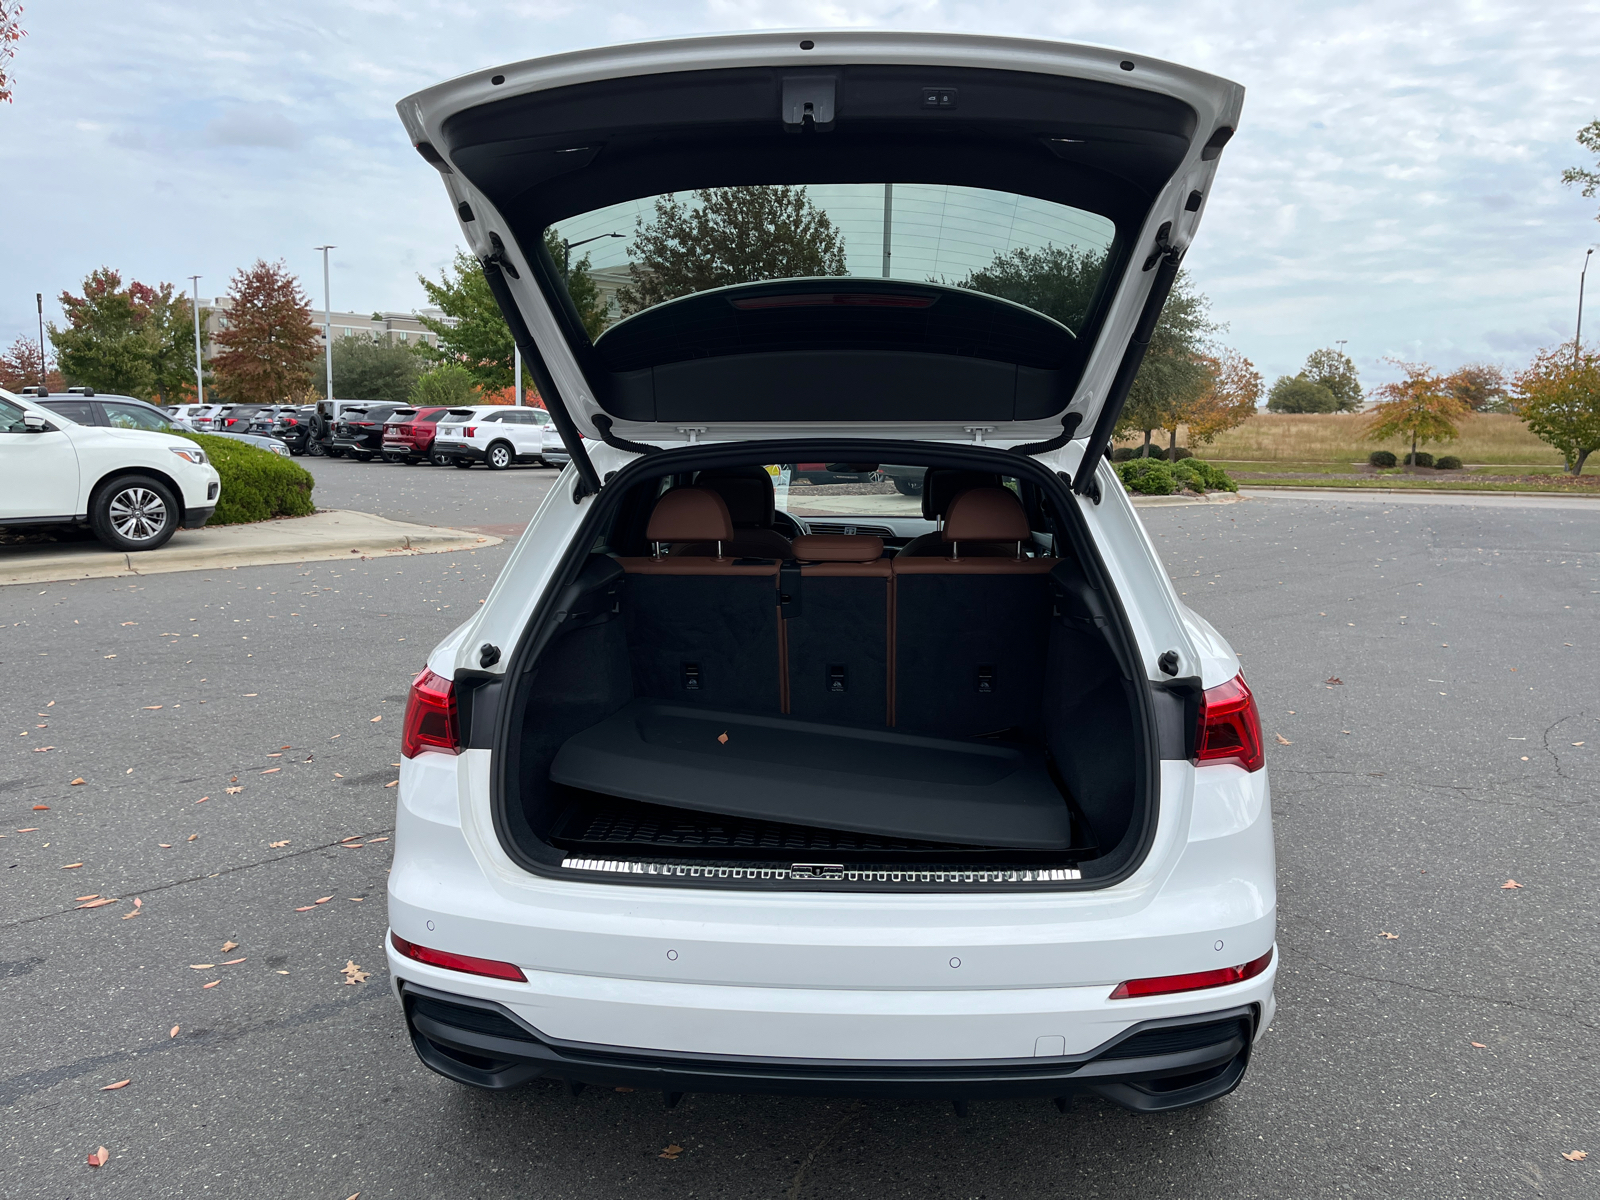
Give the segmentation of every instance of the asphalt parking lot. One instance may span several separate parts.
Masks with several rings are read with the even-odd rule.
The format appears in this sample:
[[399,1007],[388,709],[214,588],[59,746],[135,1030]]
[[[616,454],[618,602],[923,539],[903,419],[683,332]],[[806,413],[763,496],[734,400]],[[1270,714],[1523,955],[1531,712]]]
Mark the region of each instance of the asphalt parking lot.
[[[1569,1197],[1600,1195],[1594,887],[1600,706],[1595,697],[1600,510],[1312,497],[1145,510],[1143,517],[1181,592],[1241,650],[1268,736],[1280,870],[1280,1011],[1239,1091],[1207,1108],[1145,1118],[1082,1099],[1064,1116],[1046,1102],[975,1103],[964,1120],[940,1103],[690,1096],[669,1112],[656,1094],[586,1091],[575,1100],[555,1083],[499,1095],[469,1092],[426,1071],[409,1048],[383,966],[384,894],[403,694],[429,648],[483,598],[510,545],[457,554],[0,588],[0,660],[10,681],[0,765],[0,994],[9,1027],[0,1076],[4,1194],[20,1197],[688,1197]],[[555,473],[460,471],[300,459],[318,475],[318,502],[412,520],[480,527],[525,523]],[[100,1145],[112,1156],[98,1171],[84,1161]]]

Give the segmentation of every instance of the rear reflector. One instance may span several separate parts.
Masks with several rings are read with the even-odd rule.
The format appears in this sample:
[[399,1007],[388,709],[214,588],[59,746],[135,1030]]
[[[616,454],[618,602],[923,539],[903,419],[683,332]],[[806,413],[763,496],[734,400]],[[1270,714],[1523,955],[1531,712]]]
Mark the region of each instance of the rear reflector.
[[1251,773],[1264,767],[1264,752],[1258,711],[1252,694],[1241,674],[1228,682],[1204,691],[1200,708],[1195,758],[1199,764],[1233,762]]
[[1271,962],[1273,952],[1270,948],[1266,953],[1255,960],[1239,966],[1178,975],[1130,980],[1120,983],[1110,995],[1108,999],[1121,999],[1173,994],[1229,985],[1253,978],[1261,974]]
[[511,963],[446,952],[414,944],[391,932],[391,942],[401,955],[425,964],[471,974],[526,983],[526,977],[518,967]]
[[411,758],[426,749],[459,754],[461,749],[456,701],[451,682],[426,669],[413,682],[409,694],[402,735],[402,757]]

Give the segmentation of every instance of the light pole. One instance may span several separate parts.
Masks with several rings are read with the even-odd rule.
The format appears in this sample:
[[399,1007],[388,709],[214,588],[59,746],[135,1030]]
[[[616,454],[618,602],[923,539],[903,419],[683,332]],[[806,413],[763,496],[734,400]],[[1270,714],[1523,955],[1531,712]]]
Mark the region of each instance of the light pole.
[[45,293],[41,291],[34,291],[34,303],[38,308],[38,394],[45,395]]
[[1581,326],[1586,275],[1589,259],[1593,252],[1593,247],[1586,249],[1583,267],[1580,273],[1580,288],[1574,344],[1574,358],[1573,367],[1577,368],[1581,346]]
[[569,274],[570,252],[572,248],[607,238],[621,238],[626,236],[620,233],[612,232],[584,239],[574,242],[563,239],[563,247],[564,253],[563,257],[562,272],[563,284],[567,282]]
[[331,352],[332,348],[331,329],[331,296],[329,276],[329,263],[328,252],[336,247],[332,245],[313,247],[322,252],[324,272],[325,312],[324,334],[325,338],[325,399],[333,401],[333,376]]
[[204,404],[202,352],[198,300],[198,279],[202,276],[194,275],[189,277],[192,283],[193,295],[194,330],[196,363],[197,404]]

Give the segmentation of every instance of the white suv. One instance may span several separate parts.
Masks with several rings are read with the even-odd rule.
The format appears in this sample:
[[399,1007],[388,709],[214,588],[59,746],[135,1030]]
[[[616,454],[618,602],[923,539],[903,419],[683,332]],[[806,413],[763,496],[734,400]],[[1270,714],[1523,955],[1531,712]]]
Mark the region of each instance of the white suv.
[[91,525],[98,539],[117,551],[152,550],[166,543],[180,526],[198,529],[212,516],[220,494],[220,477],[201,447],[190,439],[142,429],[85,425],[5,391],[0,391],[0,526],[74,523]]
[[[1257,709],[1230,646],[1181,602],[1104,454],[1152,329],[1198,223],[1244,95],[1235,83],[1158,61],[1073,45],[967,36],[831,32],[740,35],[577,52],[467,75],[401,102],[407,134],[439,176],[572,457],[480,609],[431,653],[408,701],[389,904],[389,963],[415,1049],[429,1067],[460,1082],[498,1089],[533,1078],[684,1091],[1067,1099],[1086,1090],[1141,1112],[1200,1104],[1233,1090],[1274,1013],[1276,867]],[[643,307],[590,340],[546,246],[685,219],[698,210],[771,250],[754,269],[719,258],[656,265],[639,279]],[[870,483],[789,487],[783,464],[814,461],[920,466],[919,499]],[[623,267],[672,239],[656,236],[595,265]]]
[[543,409],[521,406],[476,406],[451,410],[440,420],[431,453],[436,463],[448,460],[458,467],[466,468],[481,462],[493,470],[503,470],[520,461],[545,466],[564,466],[570,459],[549,413]]

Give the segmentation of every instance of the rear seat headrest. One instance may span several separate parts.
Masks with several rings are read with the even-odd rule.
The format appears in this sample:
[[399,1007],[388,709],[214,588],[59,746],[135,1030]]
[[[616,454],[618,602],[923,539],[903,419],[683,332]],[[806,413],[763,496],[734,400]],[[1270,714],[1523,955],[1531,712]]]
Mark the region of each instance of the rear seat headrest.
[[1030,540],[1031,536],[1028,520],[1020,502],[1010,490],[1000,487],[976,487],[963,492],[951,502],[942,535],[945,542],[1016,542]]
[[727,505],[735,528],[769,528],[773,524],[775,505],[775,491],[772,477],[763,466],[701,470],[695,477],[695,486],[711,489],[721,496]]
[[658,499],[648,522],[646,537],[652,542],[732,541],[734,534],[728,508],[722,497],[714,491],[699,487],[674,488]]
[[931,467],[925,471],[922,498],[922,516],[931,521],[948,515],[951,503],[960,493],[975,487],[1000,487],[1002,482],[998,473],[976,471],[970,469]]
[[811,534],[793,539],[792,548],[796,560],[812,562],[875,562],[882,557],[884,545],[881,537],[870,535]]

